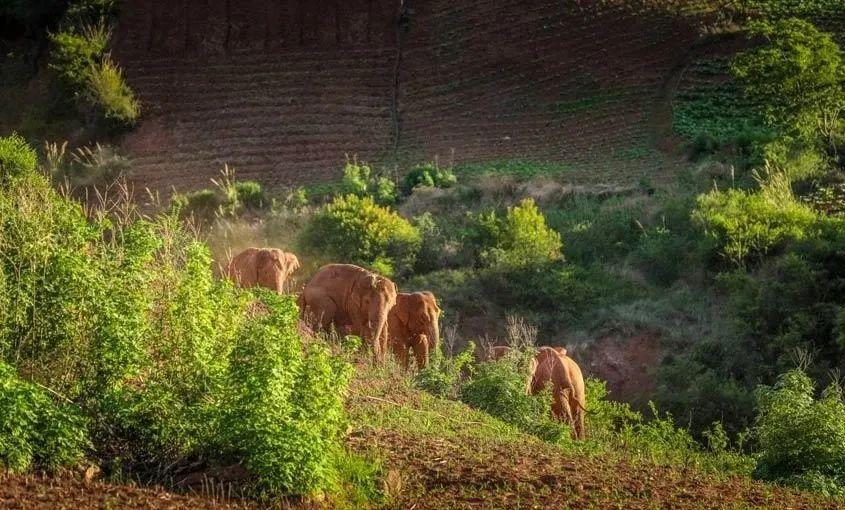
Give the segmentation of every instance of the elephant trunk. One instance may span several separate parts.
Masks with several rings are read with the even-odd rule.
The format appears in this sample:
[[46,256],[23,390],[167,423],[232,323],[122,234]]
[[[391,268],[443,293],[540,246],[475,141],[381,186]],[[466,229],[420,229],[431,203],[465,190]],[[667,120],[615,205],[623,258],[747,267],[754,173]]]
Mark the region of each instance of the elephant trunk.
[[431,343],[429,347],[431,352],[437,349],[440,343],[440,339],[439,328],[438,320],[436,318],[432,322],[429,327],[428,337]]
[[371,315],[370,319],[372,339],[371,338],[373,353],[377,362],[380,362],[384,360],[385,352],[387,345],[387,340],[388,330],[386,314],[379,313]]

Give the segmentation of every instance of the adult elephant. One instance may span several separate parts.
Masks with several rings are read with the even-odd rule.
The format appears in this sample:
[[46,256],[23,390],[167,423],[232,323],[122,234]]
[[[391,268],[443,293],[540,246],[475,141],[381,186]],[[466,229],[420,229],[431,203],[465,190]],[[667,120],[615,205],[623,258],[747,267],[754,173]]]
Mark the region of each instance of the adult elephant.
[[435,296],[430,292],[416,292],[414,293],[397,293],[396,304],[389,312],[388,321],[391,347],[397,359],[406,370],[409,366],[409,351],[413,351],[418,369],[426,366],[429,355],[440,342],[439,327],[439,318],[441,311],[437,304]]
[[532,361],[531,374],[526,390],[531,395],[535,395],[543,390],[549,382],[552,386],[552,414],[555,419],[569,424],[573,429],[573,434],[576,439],[585,439],[584,415],[586,411],[585,388],[582,372],[575,361],[551,347],[541,347]]
[[357,266],[348,264],[330,264],[320,268],[306,285],[299,298],[300,313],[303,319],[327,331],[332,327],[350,334],[355,334],[371,345],[375,359],[382,362],[388,345],[388,316],[397,299],[397,292],[394,283],[389,279]]
[[259,286],[274,290],[281,295],[284,291],[284,285],[290,275],[301,266],[295,254],[285,252],[279,249],[271,248],[256,248],[252,247],[241,252],[230,260],[227,272],[228,277],[240,287],[252,287]]

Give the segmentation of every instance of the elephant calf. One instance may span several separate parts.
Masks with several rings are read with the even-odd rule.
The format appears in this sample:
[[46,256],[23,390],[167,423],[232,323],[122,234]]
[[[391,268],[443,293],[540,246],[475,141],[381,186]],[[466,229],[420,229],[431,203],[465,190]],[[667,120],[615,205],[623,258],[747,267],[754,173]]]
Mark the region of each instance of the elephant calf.
[[228,266],[227,275],[235,284],[241,287],[252,287],[259,286],[274,290],[281,295],[284,291],[284,285],[290,275],[301,266],[295,255],[278,249],[270,248],[248,248],[232,258]]
[[332,327],[339,331],[360,336],[363,340],[371,345],[376,361],[383,361],[388,342],[388,314],[395,304],[397,297],[396,287],[392,281],[358,266],[347,264],[331,264],[321,267],[306,285],[298,300],[302,319],[313,323],[320,328],[327,331]]
[[429,355],[439,343],[439,318],[441,311],[436,302],[434,295],[430,292],[418,292],[414,293],[397,293],[396,303],[389,313],[388,320],[391,346],[397,359],[406,370],[409,366],[409,351],[413,351],[418,368],[424,368],[427,364]]
[[535,395],[543,390],[546,384],[551,382],[553,395],[552,414],[555,419],[568,423],[572,428],[576,439],[585,439],[584,415],[586,411],[585,388],[582,372],[576,363],[565,354],[561,355],[554,347],[541,347],[532,362],[531,375],[526,389],[528,394]]

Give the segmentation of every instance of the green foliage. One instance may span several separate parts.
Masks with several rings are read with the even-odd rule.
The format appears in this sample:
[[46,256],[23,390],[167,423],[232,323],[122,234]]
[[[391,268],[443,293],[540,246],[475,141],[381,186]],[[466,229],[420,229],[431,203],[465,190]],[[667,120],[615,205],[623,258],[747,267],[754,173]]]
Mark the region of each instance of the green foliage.
[[266,291],[261,299],[270,308],[265,315],[250,323],[241,334],[231,355],[228,389],[230,395],[221,428],[223,445],[236,457],[244,458],[246,467],[259,477],[257,489],[269,495],[283,493],[308,493],[324,487],[333,479],[334,453],[339,436],[342,414],[343,394],[337,390],[346,386],[351,367],[334,360],[323,346],[312,343],[303,354],[297,333],[298,310],[291,298],[280,298]]
[[695,243],[686,236],[670,230],[664,226],[659,226],[645,231],[638,245],[631,253],[632,262],[652,281],[660,285],[669,285],[675,281],[693,266],[693,258],[695,251]]
[[23,138],[15,133],[5,137],[0,137],[0,183],[9,176],[13,177],[21,174],[30,173],[35,170],[37,163],[37,157],[36,153]]
[[235,170],[225,164],[219,179],[212,179],[213,187],[187,193],[174,193],[171,199],[171,210],[183,217],[193,217],[200,220],[211,221],[218,218],[234,218],[239,216],[247,210],[259,210],[267,208],[269,204],[261,184],[255,181],[238,181],[235,177]]
[[[349,368],[330,355],[325,345],[315,342],[303,348],[297,327],[298,313],[292,297],[239,289],[213,275],[208,247],[186,231],[177,217],[171,214],[145,220],[130,212],[113,217],[93,209],[89,220],[81,206],[53,190],[47,178],[30,169],[0,189],[0,359],[5,363],[0,379],[0,399],[12,422],[0,417],[0,455],[12,468],[64,465],[76,460],[90,437],[98,461],[132,473],[154,473],[162,481],[175,475],[172,470],[185,468],[186,459],[202,458],[213,464],[242,463],[249,471],[252,490],[261,495],[301,494],[330,489],[337,479],[334,457],[340,446],[342,402]],[[73,402],[57,407],[42,387]]]
[[130,126],[140,117],[140,104],[133,92],[126,82],[119,67],[107,56],[98,64],[93,64],[87,74],[87,101],[104,114],[106,120],[119,125]]
[[766,44],[737,56],[732,66],[732,73],[742,85],[751,101],[760,108],[766,122],[783,133],[810,142],[819,138],[828,142],[839,127],[839,117],[845,106],[845,92],[842,87],[845,82],[845,67],[840,49],[829,35],[821,32],[808,22],[792,18],[769,23],[763,22],[752,24],[751,35],[766,39]]
[[0,415],[0,467],[16,472],[23,472],[35,467],[50,469],[72,466],[80,461],[89,445],[87,421],[76,406],[56,403],[48,392],[20,378],[13,367],[0,360],[0,405],[4,411]]
[[88,83],[91,71],[102,56],[106,53],[111,36],[111,31],[104,23],[85,26],[79,29],[65,29],[50,36],[54,47],[51,57],[50,67],[56,71],[67,86],[77,94],[83,93]]
[[569,437],[569,431],[551,418],[551,395],[547,392],[538,398],[526,395],[526,376],[528,364],[533,353],[529,352],[522,356],[507,356],[494,362],[479,363],[473,376],[463,383],[460,388],[460,400],[472,407],[488,413],[524,431],[551,442],[566,442]]
[[593,197],[576,197],[564,201],[556,208],[547,213],[549,225],[562,234],[567,241],[563,251],[567,261],[584,265],[621,259],[637,246],[642,230],[637,225],[643,214],[641,205],[637,203],[627,203],[622,199],[601,200]]
[[[720,149],[733,147],[740,156],[749,157],[755,146],[773,139],[774,134],[771,129],[764,126],[762,120],[753,107],[734,83],[713,85],[700,85],[694,88],[680,92],[675,99],[673,110],[673,125],[676,132],[692,141],[692,147],[696,154],[713,153]],[[728,70],[720,67],[721,73]]]
[[83,113],[93,112],[105,121],[109,127],[123,128],[132,126],[140,116],[140,104],[125,79],[121,70],[111,59],[108,49],[112,35],[111,24],[116,11],[116,2],[112,0],[82,0],[74,2],[69,6],[60,30],[50,36],[53,48],[51,53],[50,66],[57,74]]
[[478,219],[480,229],[490,238],[491,246],[482,252],[482,258],[492,265],[499,265],[516,268],[533,266],[562,259],[562,244],[560,234],[547,226],[545,218],[531,198],[525,198],[517,206],[509,207],[504,218],[499,218],[492,214],[488,216],[482,215]]
[[456,398],[460,391],[461,378],[463,374],[471,370],[474,359],[475,344],[471,341],[466,348],[457,356],[451,357],[444,356],[441,349],[437,349],[431,356],[428,364],[416,374],[414,381],[416,386],[433,394],[441,397]]
[[845,405],[843,401],[842,390],[837,383],[831,383],[817,399],[814,395],[814,383],[802,370],[792,370],[782,375],[774,387],[761,387],[758,391],[758,414],[755,430],[760,452],[755,476],[761,479],[774,481],[820,491],[828,495],[845,496]]
[[405,177],[402,183],[402,192],[407,195],[411,193],[416,186],[429,187],[448,188],[457,182],[456,176],[448,169],[441,169],[435,161],[414,166]]
[[376,269],[387,275],[407,273],[413,265],[420,247],[421,239],[418,230],[402,217],[387,208],[377,205],[372,198],[349,195],[337,197],[314,215],[300,238],[300,242],[304,248],[326,259],[357,264]]
[[265,207],[267,202],[263,188],[259,182],[253,181],[236,181],[234,185],[237,192],[237,197],[239,201],[244,207],[254,209],[261,209]]
[[816,219],[816,215],[810,210],[792,199],[780,200],[765,193],[758,193],[732,189],[723,192],[714,190],[699,197],[697,206],[694,212],[694,219],[708,235],[715,239],[723,256],[735,264],[740,265],[754,259],[758,259],[768,253],[781,247],[787,242],[803,238]]
[[389,205],[395,203],[397,198],[396,187],[394,182],[386,177],[374,174],[371,167],[365,163],[359,163],[357,159],[347,160],[343,170],[343,176],[340,188],[342,194],[354,195],[358,197],[371,197],[378,205]]

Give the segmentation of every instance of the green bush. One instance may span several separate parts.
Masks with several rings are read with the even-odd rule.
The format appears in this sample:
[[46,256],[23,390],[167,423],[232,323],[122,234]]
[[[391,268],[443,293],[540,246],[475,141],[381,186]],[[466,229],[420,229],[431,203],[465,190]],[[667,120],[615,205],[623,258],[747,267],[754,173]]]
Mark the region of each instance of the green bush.
[[457,182],[456,176],[448,169],[441,169],[437,163],[433,162],[416,165],[405,177],[402,182],[401,190],[405,195],[409,195],[417,186],[430,187],[447,188],[453,185]]
[[248,469],[259,477],[257,484],[260,491],[270,495],[282,493],[308,493],[325,487],[334,479],[333,464],[340,432],[344,395],[337,389],[345,387],[351,371],[349,366],[332,358],[323,346],[314,343],[303,352],[297,332],[298,310],[292,299],[263,293],[263,301],[270,308],[263,317],[251,323],[242,333],[231,355],[229,382],[227,390],[230,394],[221,428],[223,445],[234,457],[243,458]]
[[328,260],[352,263],[372,268],[388,275],[406,273],[412,268],[420,247],[421,240],[419,232],[406,220],[393,211],[378,205],[369,197],[360,198],[353,194],[336,198],[315,214],[302,233],[300,242],[305,249]]
[[60,30],[50,36],[53,47],[49,66],[56,71],[61,81],[76,101],[82,112],[86,114],[92,112],[105,121],[109,127],[120,128],[132,126],[140,116],[140,104],[125,80],[121,70],[111,59],[108,50],[112,34],[111,24],[116,10],[116,2],[112,0],[85,0],[74,2],[69,6]]
[[724,192],[712,191],[699,197],[697,206],[693,214],[694,219],[707,235],[715,239],[723,256],[735,264],[741,265],[754,259],[758,260],[766,254],[779,248],[789,241],[802,239],[816,220],[816,215],[808,208],[792,200],[777,200],[761,192],[757,193],[733,189]]
[[[189,233],[172,213],[147,220],[131,213],[112,217],[91,210],[97,221],[89,220],[81,205],[55,192],[46,177],[30,170],[0,189],[0,358],[9,368],[0,374],[0,405],[14,413],[0,417],[0,459],[14,469],[68,464],[90,441],[97,462],[133,476],[154,476],[164,482],[190,466],[190,459],[202,458],[212,465],[242,464],[249,470],[251,489],[261,495],[302,494],[331,489],[337,478],[334,458],[340,446],[342,400],[349,369],[316,341],[303,349],[297,327],[297,310],[292,297],[239,289],[213,275],[209,248]],[[40,388],[47,388],[73,403],[56,407]]]
[[479,216],[480,227],[489,233],[492,245],[481,253],[482,258],[492,265],[499,265],[511,267],[526,267],[550,262],[562,259],[562,244],[560,234],[547,226],[545,218],[531,198],[525,198],[518,206],[509,207],[504,218],[492,216]]
[[533,354],[529,352],[522,356],[507,356],[494,362],[480,363],[472,376],[460,386],[460,399],[468,405],[487,413],[538,437],[551,442],[568,442],[571,434],[567,428],[551,418],[551,397],[548,391],[537,397],[526,395],[526,377],[528,362]]
[[641,230],[636,223],[643,218],[642,206],[637,203],[629,204],[622,198],[603,199],[577,196],[562,202],[559,207],[548,211],[547,215],[549,224],[564,236],[567,242],[563,249],[566,260],[573,263],[586,265],[622,259],[636,247],[641,235]]
[[14,176],[25,173],[33,172],[37,164],[37,157],[36,153],[23,138],[13,132],[10,136],[4,137],[0,137],[0,183],[8,176]]
[[4,410],[0,415],[0,467],[16,472],[23,472],[35,467],[50,469],[72,466],[80,461],[89,445],[87,421],[76,406],[54,402],[54,397],[44,390],[18,377],[13,367],[0,361],[0,406]]
[[664,286],[671,284],[694,266],[692,257],[696,247],[694,242],[685,236],[677,234],[664,227],[656,227],[645,232],[636,248],[631,252],[631,258],[635,266],[641,270],[651,281]]
[[732,64],[732,73],[743,86],[746,94],[761,111],[766,122],[780,130],[784,134],[809,142],[817,140],[831,144],[839,125],[837,120],[845,108],[845,62],[841,51],[830,35],[820,31],[809,22],[794,18],[768,22],[758,22],[751,25],[751,35],[764,39],[765,43],[739,55]]
[[377,204],[384,205],[390,205],[396,202],[397,196],[394,182],[386,177],[374,174],[371,167],[365,163],[359,163],[357,159],[347,160],[343,170],[343,176],[340,188],[342,194],[353,195],[360,197],[371,197]]
[[136,122],[140,114],[140,105],[133,92],[126,82],[119,67],[111,61],[110,57],[106,56],[99,64],[92,64],[87,75],[87,91],[88,101],[104,114],[105,119],[120,126],[130,126]]
[[465,350],[453,357],[446,357],[440,348],[432,353],[428,364],[416,374],[414,381],[416,386],[438,396],[452,398],[457,398],[460,391],[461,380],[464,373],[471,369],[474,358],[475,346],[471,341]]
[[266,209],[270,204],[260,183],[253,181],[236,181],[235,176],[235,170],[225,164],[219,179],[212,179],[213,187],[187,193],[175,193],[171,198],[171,210],[185,218],[190,217],[207,221],[212,221],[218,218],[234,218],[240,216],[246,209],[259,210]]
[[758,412],[755,431],[760,451],[755,477],[825,492],[837,496],[845,495],[845,404],[840,387],[835,383],[830,384],[818,399],[814,397],[814,384],[806,374],[799,370],[792,370],[782,375],[774,387],[761,387],[758,391]]
[[267,203],[266,197],[262,186],[259,182],[253,181],[238,181],[234,183],[238,199],[243,206],[247,208],[257,209],[261,209],[265,207]]
[[51,41],[53,45],[50,67],[56,71],[67,87],[76,94],[82,94],[87,86],[92,68],[106,52],[111,36],[111,31],[103,22],[97,24],[85,26],[79,29],[68,28],[51,35]]

